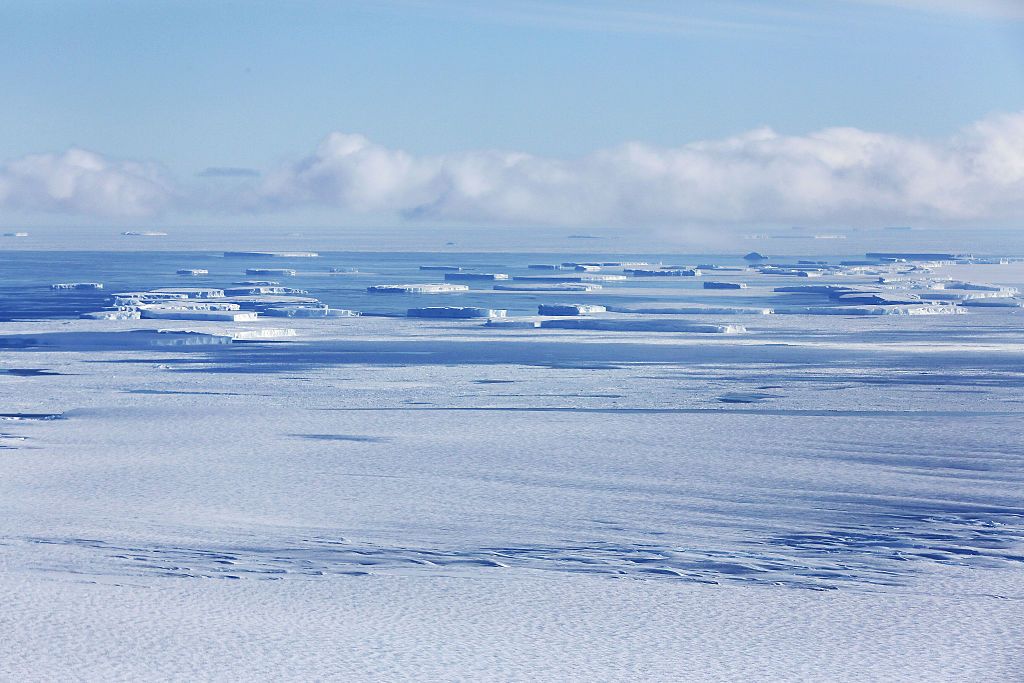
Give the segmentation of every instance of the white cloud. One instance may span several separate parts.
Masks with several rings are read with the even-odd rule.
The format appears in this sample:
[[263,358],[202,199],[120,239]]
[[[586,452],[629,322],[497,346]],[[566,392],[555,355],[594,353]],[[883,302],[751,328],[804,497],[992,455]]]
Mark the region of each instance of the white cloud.
[[423,157],[374,143],[360,135],[332,132],[310,156],[257,177],[249,173],[226,184],[203,180],[177,187],[157,165],[113,159],[82,150],[28,156],[0,165],[0,209],[33,213],[56,213],[89,218],[141,218],[167,212],[178,217],[298,216],[329,213],[341,220],[402,220],[412,223],[659,227],[799,224],[813,226],[919,222],[939,225],[1011,225],[1024,219],[1024,112],[990,116],[943,140],[923,140],[838,127],[793,137],[762,128],[729,138],[694,142],[671,149],[633,142],[568,160],[507,151],[485,150]]
[[52,212],[99,217],[134,217],[151,215],[167,204],[173,193],[170,185],[157,165],[128,161],[111,160],[99,154],[76,148],[72,148],[60,154],[29,155],[0,165],[0,208],[30,212],[48,213]]
[[840,222],[864,223],[914,220],[951,224],[1021,219],[1024,215],[1024,113],[988,117],[944,141],[924,141],[848,128],[832,128],[802,136],[786,136],[764,128],[726,139],[696,142],[670,149],[633,142],[576,159],[560,160],[513,152],[485,151],[423,157],[378,145],[359,135],[333,133],[306,159],[268,175],[258,192],[267,207],[328,206],[349,213],[398,214],[410,219],[483,223],[590,225],[780,223],[824,224]]

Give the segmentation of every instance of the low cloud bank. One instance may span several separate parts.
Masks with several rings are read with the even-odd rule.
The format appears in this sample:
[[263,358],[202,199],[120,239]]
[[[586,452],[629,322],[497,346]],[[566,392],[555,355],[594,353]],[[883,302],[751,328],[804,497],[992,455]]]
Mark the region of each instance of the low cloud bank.
[[392,215],[407,221],[540,225],[712,225],[797,223],[807,225],[923,222],[945,224],[995,224],[1024,218],[1024,112],[990,116],[943,140],[921,140],[848,128],[831,128],[800,136],[781,135],[766,127],[725,139],[695,142],[671,149],[633,142],[574,159],[555,159],[515,152],[488,150],[422,157],[374,143],[361,135],[332,132],[309,157],[245,181],[246,185],[212,201],[207,188],[174,187],[155,166],[111,159],[75,148],[61,155],[35,155],[0,166],[0,207],[102,216],[145,216],[170,208],[179,213],[207,211],[212,204],[237,214],[331,208],[343,216]]
[[172,184],[159,166],[155,164],[114,160],[86,150],[72,148],[60,154],[44,154],[30,155],[0,165],[0,208],[18,211],[65,214],[100,217],[145,217],[160,212],[170,203],[175,193]]

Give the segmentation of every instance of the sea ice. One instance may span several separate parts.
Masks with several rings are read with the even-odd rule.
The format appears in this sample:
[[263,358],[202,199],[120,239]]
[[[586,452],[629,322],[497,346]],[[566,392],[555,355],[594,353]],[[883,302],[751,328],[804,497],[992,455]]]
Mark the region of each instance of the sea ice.
[[410,317],[433,318],[505,318],[507,315],[507,311],[503,309],[490,309],[471,307],[424,307],[408,309],[407,314]]

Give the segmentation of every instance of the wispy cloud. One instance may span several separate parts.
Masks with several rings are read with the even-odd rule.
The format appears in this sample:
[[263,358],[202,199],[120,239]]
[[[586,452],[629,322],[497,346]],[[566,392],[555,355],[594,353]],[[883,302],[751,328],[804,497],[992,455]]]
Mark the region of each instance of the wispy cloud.
[[955,14],[994,19],[1024,20],[1024,0],[790,0],[766,2],[756,0],[690,0],[686,2],[667,0],[636,0],[626,3],[609,0],[493,0],[487,3],[468,0],[361,0],[367,7],[420,12],[434,16],[447,16],[492,23],[574,31],[660,35],[718,35],[735,39],[737,34],[749,36],[799,32],[818,32],[826,24],[846,24],[850,21],[864,19],[854,11],[865,6],[941,14]]
[[1017,20],[1024,20],[1024,2],[1020,0],[845,0],[853,4],[884,6],[930,12],[965,15],[971,15],[986,18]]
[[786,21],[806,16],[805,12],[780,9],[747,0],[717,1],[699,0],[685,4],[663,0],[638,0],[628,3],[599,0],[584,2],[568,2],[564,0],[496,0],[484,3],[467,0],[377,0],[369,5],[426,11],[495,23],[580,31],[673,35],[688,35],[714,33],[734,36],[738,33],[789,31],[793,27]]

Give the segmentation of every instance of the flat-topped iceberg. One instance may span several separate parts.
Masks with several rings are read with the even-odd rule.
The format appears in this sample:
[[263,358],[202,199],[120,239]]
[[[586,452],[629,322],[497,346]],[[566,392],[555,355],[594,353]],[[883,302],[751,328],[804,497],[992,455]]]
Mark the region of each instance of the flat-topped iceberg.
[[252,341],[266,339],[276,339],[297,336],[297,330],[289,328],[255,328],[257,329],[239,330],[230,332],[231,339],[238,341]]
[[458,272],[462,271],[462,266],[444,265],[420,265],[418,270],[425,271],[437,271]]
[[275,276],[294,276],[298,273],[294,269],[280,268],[245,268],[245,274],[250,275]]
[[50,290],[98,290],[104,287],[103,283],[95,282],[72,282],[68,283],[58,283],[50,285]]
[[876,259],[882,261],[950,261],[963,256],[949,253],[917,252],[868,252],[865,256],[869,259]]
[[785,268],[773,266],[765,266],[757,269],[760,273],[767,275],[782,276],[803,277],[808,278],[815,277],[819,277],[823,275],[823,271],[814,269],[810,270],[791,268]]
[[908,294],[900,297],[878,292],[850,292],[838,294],[832,297],[838,304],[846,305],[851,304],[894,305],[898,305],[913,304],[921,300],[919,296]]
[[774,313],[781,314],[810,315],[836,315],[859,316],[886,315],[952,315],[965,313],[956,306],[946,305],[872,305],[870,306],[820,306],[798,307],[777,307]]
[[541,321],[540,328],[571,329],[634,332],[676,332],[710,334],[737,334],[747,332],[743,325],[729,324],[715,324],[693,323],[675,319],[645,318],[564,318]]
[[279,286],[259,285],[252,286],[235,287],[224,289],[225,296],[286,295],[299,295],[308,294],[307,290]]
[[291,295],[247,295],[243,296],[234,296],[225,298],[225,301],[239,304],[242,308],[251,309],[257,309],[269,306],[308,305],[321,305],[320,301],[314,297]]
[[932,289],[948,289],[985,292],[1002,293],[1006,295],[1012,295],[1018,293],[1018,289],[1016,288],[984,283],[979,283],[963,281],[940,281],[932,283]]
[[319,257],[319,253],[316,252],[304,251],[226,251],[222,255],[227,258],[314,258]]
[[208,269],[196,268],[192,268],[188,269],[180,269],[176,270],[176,275],[193,276],[197,276],[208,275],[209,273]]
[[465,281],[476,280],[483,281],[508,280],[510,276],[504,273],[485,273],[463,272],[449,272],[444,275],[445,281]]
[[493,318],[487,321],[485,325],[489,327],[494,327],[512,329],[537,328],[541,327],[541,321],[532,319]]
[[113,294],[110,299],[113,306],[133,306],[142,304],[176,300],[186,300],[190,297],[182,293],[160,292],[124,292]]
[[771,308],[757,307],[694,306],[637,305],[608,305],[607,310],[611,312],[642,314],[669,315],[770,315],[775,311]]
[[368,293],[421,293],[434,294],[469,291],[469,285],[442,283],[422,283],[420,284],[390,284],[374,285],[366,288]]
[[226,295],[223,289],[215,288],[156,288],[144,294],[160,294],[179,295],[184,298],[195,299],[201,299],[222,298]]
[[104,310],[106,311],[89,312],[80,314],[80,319],[105,320],[136,320],[141,318],[141,313],[137,310]]
[[557,282],[595,282],[624,281],[628,279],[626,275],[596,273],[576,273],[567,275],[521,276],[515,276],[511,279],[515,281],[548,283]]
[[67,349],[88,348],[121,348],[184,347],[232,344],[232,336],[183,330],[145,330],[89,332],[44,332],[33,334],[0,335],[0,348],[58,347]]
[[651,269],[631,268],[626,268],[623,272],[636,277],[656,277],[660,276],[695,277],[703,274],[699,269],[687,268],[673,268],[668,268]]
[[575,316],[586,315],[605,312],[607,310],[605,306],[589,304],[542,304],[538,306],[538,314],[549,316]]
[[567,291],[578,292],[590,292],[600,290],[603,286],[599,284],[593,283],[559,282],[551,282],[553,283],[519,284],[497,284],[493,286],[494,290],[502,291],[523,292],[563,292]]
[[491,309],[471,307],[423,307],[408,309],[407,314],[410,317],[433,318],[503,318],[507,316],[507,311],[503,309]]
[[199,310],[164,308],[144,308],[139,310],[143,319],[186,320],[204,320],[238,322],[249,322],[258,320],[258,313],[250,311],[230,310]]
[[155,303],[145,303],[137,305],[137,309],[156,310],[214,310],[227,311],[240,310],[239,304],[225,301],[182,299]]
[[986,297],[984,298],[970,299],[960,302],[960,306],[964,306],[974,308],[1017,308],[1024,307],[1024,300],[1007,297]]
[[296,305],[273,306],[267,307],[262,310],[262,314],[271,317],[304,318],[353,317],[361,316],[361,312],[347,309],[334,309],[325,304],[294,304]]
[[732,290],[746,289],[748,284],[740,282],[713,281],[703,281],[703,289]]

